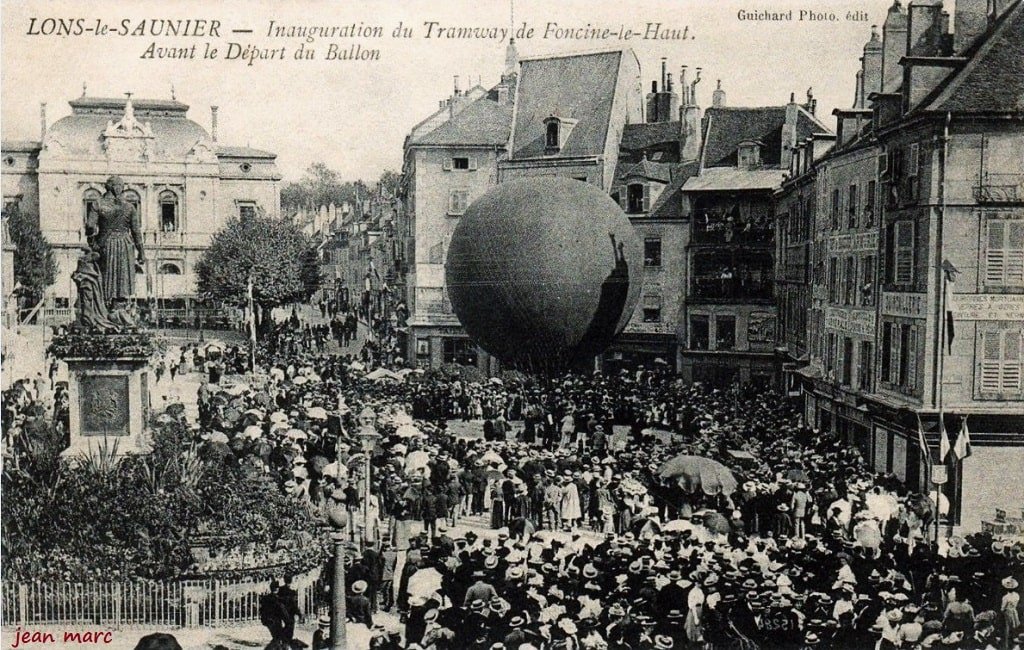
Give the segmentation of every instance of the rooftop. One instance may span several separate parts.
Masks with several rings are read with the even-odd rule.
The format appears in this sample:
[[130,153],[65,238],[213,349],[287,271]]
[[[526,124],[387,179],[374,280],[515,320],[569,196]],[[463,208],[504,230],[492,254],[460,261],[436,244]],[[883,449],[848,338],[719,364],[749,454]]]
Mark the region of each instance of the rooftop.
[[624,52],[616,50],[585,54],[536,58],[522,61],[518,79],[516,112],[510,158],[515,159],[545,156],[545,131],[543,120],[552,115],[577,121],[560,151],[550,157],[596,156],[604,151],[618,79],[620,65]]
[[[760,141],[763,145],[761,160],[765,166],[779,165],[781,161],[782,130],[785,120],[787,106],[762,107],[711,107],[706,110],[704,121],[705,136],[703,163],[705,167],[734,167],[737,162],[737,151],[739,144],[748,141]],[[831,135],[830,130],[802,106],[798,106],[796,142],[800,142],[814,134]]]
[[455,145],[478,146],[507,146],[512,117],[512,105],[499,103],[485,96],[475,101],[433,130],[411,141],[409,145]]
[[734,191],[755,190],[773,190],[781,184],[786,174],[785,170],[779,169],[760,169],[750,170],[731,167],[713,167],[704,169],[699,175],[690,177],[683,186],[683,191],[707,191],[730,190]]

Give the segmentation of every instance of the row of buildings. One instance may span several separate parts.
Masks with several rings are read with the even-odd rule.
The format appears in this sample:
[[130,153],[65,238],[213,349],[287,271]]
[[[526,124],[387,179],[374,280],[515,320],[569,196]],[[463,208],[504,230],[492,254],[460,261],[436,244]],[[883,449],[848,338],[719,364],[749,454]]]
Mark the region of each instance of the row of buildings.
[[[674,366],[685,379],[727,385],[735,381],[774,383],[803,404],[807,424],[846,435],[878,471],[891,473],[922,489],[938,479],[952,504],[951,522],[975,525],[991,503],[1008,504],[993,476],[1019,476],[1024,462],[1024,160],[1024,5],[996,0],[959,0],[951,16],[938,0],[914,0],[906,7],[896,0],[863,48],[850,108],[834,110],[830,129],[818,115],[813,94],[773,106],[732,107],[718,81],[708,107],[699,106],[700,70],[681,67],[675,79],[663,60],[661,74],[644,93],[639,63],[630,50],[522,58],[510,42],[501,81],[491,88],[458,89],[406,137],[401,191],[405,301],[410,313],[404,333],[409,359],[420,365],[468,362],[493,373],[499,365],[469,341],[452,310],[444,284],[445,255],[453,230],[467,206],[496,183],[527,176],[561,175],[597,185],[618,201],[644,241],[644,286],[640,303],[625,331],[595,365],[607,371],[659,364]],[[931,464],[918,445],[920,427],[934,452],[938,448],[940,422],[953,438],[966,422],[975,448],[971,463]]]

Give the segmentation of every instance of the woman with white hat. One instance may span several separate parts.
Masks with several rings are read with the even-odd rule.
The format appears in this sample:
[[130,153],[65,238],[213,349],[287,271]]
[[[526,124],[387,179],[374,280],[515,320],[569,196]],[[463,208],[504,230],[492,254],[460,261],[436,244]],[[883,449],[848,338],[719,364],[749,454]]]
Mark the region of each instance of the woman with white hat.
[[1018,590],[1019,584],[1015,578],[1008,576],[1000,582],[1005,591],[1001,600],[1000,611],[1004,621],[1004,631],[1003,635],[1004,643],[1004,647],[1009,648],[1011,639],[1015,636],[1017,630],[1021,627],[1020,608],[1020,594]]

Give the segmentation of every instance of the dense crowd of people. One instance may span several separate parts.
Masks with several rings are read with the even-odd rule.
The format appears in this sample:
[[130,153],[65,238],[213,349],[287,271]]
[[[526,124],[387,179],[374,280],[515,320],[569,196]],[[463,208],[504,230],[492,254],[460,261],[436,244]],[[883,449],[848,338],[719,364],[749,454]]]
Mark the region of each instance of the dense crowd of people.
[[[834,434],[801,427],[791,408],[772,391],[749,388],[724,390],[683,383],[662,368],[615,375],[568,376],[546,382],[468,383],[405,371],[374,375],[365,359],[317,354],[311,347],[270,345],[257,358],[265,380],[201,393],[202,432],[224,432],[238,462],[254,463],[277,477],[283,490],[314,512],[337,500],[347,504],[358,532],[372,540],[363,553],[345,559],[351,618],[376,630],[375,647],[461,648],[922,647],[945,648],[1013,647],[1019,636],[1019,583],[1024,562],[1024,543],[981,535],[932,541],[933,508],[926,496],[910,493],[896,477],[872,475],[856,449]],[[697,487],[662,470],[681,453],[727,464],[737,485],[710,481]],[[364,519],[358,414],[370,408],[384,437],[373,451],[370,516]],[[374,615],[383,607],[400,613],[406,624],[400,641],[374,624]],[[485,419],[483,438],[452,434],[453,420]],[[473,532],[481,524],[497,530],[497,536]],[[226,360],[245,351],[227,349]]]
[[[847,439],[802,426],[791,405],[770,390],[750,386],[727,389],[684,383],[664,367],[621,373],[471,382],[410,370],[369,342],[359,355],[324,354],[321,339],[336,335],[332,327],[297,324],[294,316],[269,330],[255,356],[255,374],[248,346],[193,345],[171,351],[157,366],[169,374],[203,372],[195,434],[208,455],[266,474],[301,507],[320,518],[339,503],[348,508],[351,536],[368,541],[344,559],[350,619],[373,631],[372,647],[443,648],[1008,648],[1021,646],[1020,583],[1024,576],[1024,541],[979,534],[933,540],[934,508],[926,496],[910,492],[896,477],[873,474]],[[61,402],[61,388],[41,377],[16,383],[3,396],[4,420],[20,424]],[[368,411],[381,435],[367,458],[359,434]],[[725,474],[692,470],[686,456],[727,467]],[[401,616],[402,632],[380,626],[382,610]],[[329,647],[329,619],[325,619],[313,646]],[[483,420],[483,436],[469,435],[463,421]],[[335,567],[327,566],[322,584],[326,604]],[[364,481],[369,466],[369,503]]]

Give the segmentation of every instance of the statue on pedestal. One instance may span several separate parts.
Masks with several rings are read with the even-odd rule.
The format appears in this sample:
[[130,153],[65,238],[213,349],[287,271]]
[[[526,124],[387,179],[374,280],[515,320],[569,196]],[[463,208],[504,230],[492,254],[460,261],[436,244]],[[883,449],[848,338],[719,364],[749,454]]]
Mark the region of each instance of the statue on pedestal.
[[139,216],[133,205],[124,199],[124,181],[116,175],[108,178],[105,184],[106,192],[89,212],[86,225],[87,238],[96,256],[96,260],[101,275],[103,298],[109,313],[109,319],[119,326],[132,327],[136,325],[136,315],[130,304],[135,292],[135,267],[143,268],[145,260]]
[[108,315],[102,285],[102,276],[98,267],[99,253],[87,247],[78,261],[77,268],[72,274],[72,278],[78,288],[78,300],[76,306],[76,324],[87,331],[111,332],[118,330],[118,324],[111,321]]

